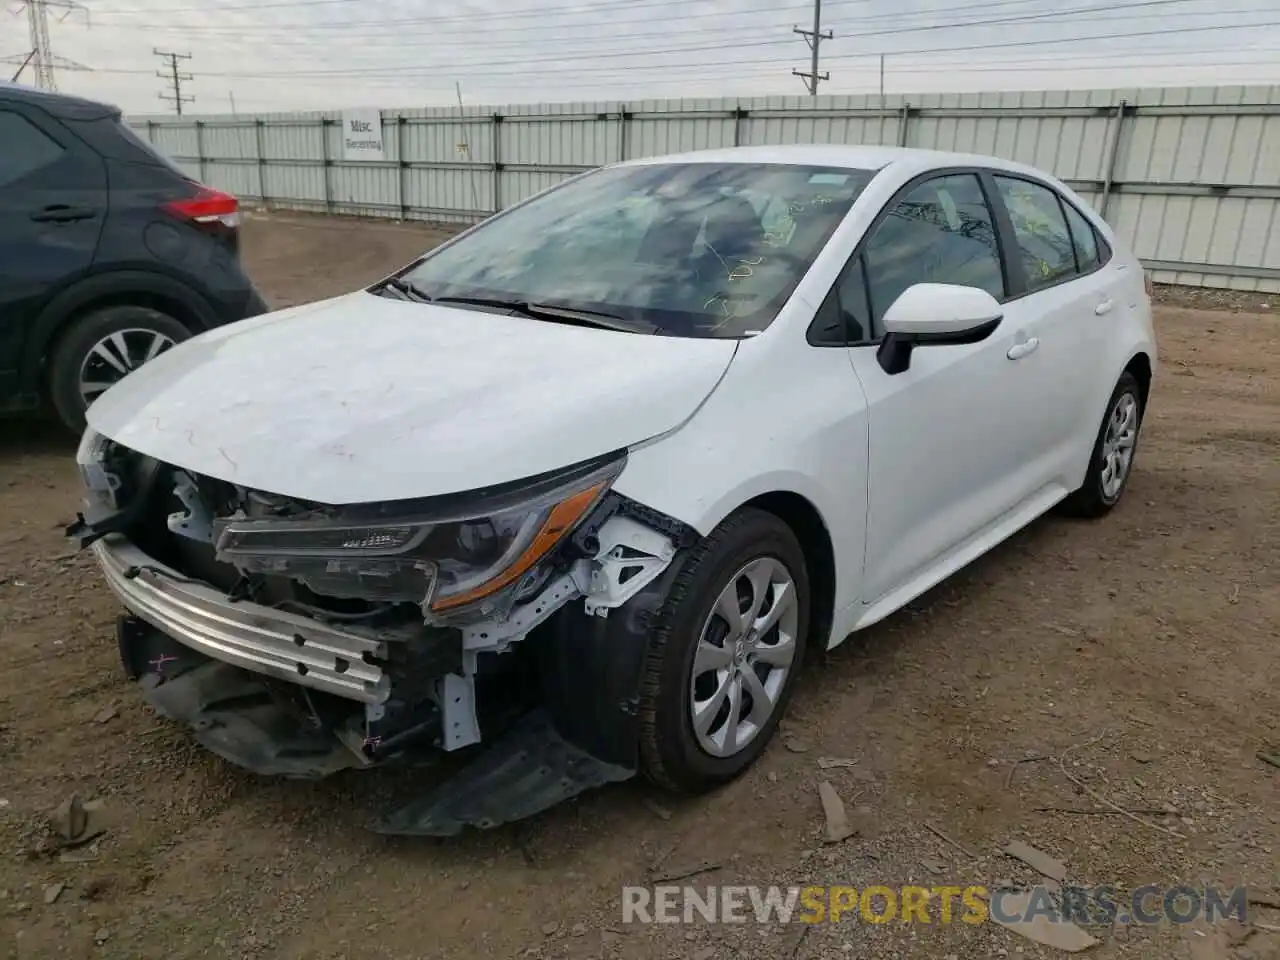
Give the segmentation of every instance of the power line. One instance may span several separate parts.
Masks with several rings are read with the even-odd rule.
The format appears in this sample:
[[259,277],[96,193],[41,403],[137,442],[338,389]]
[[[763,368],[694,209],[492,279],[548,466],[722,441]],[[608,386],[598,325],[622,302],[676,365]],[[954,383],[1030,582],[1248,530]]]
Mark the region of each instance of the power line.
[[[1150,14],[1096,16],[1100,12],[1116,12],[1126,8],[1107,4],[993,19],[960,21],[939,24],[901,25],[902,18],[895,15],[858,21],[864,25],[886,20],[901,24],[891,29],[859,32],[858,37],[884,36],[942,29],[962,29],[973,26],[1022,23],[1052,19],[1057,23],[1068,23],[1078,16],[1093,23],[1110,23],[1136,19],[1146,20]],[[554,50],[561,57],[610,59],[623,54],[647,54],[649,50],[602,50],[598,37],[561,37]],[[417,40],[386,37],[389,47],[396,50],[429,47],[433,50],[475,48],[473,39],[431,37]],[[1177,18],[1253,14],[1256,10],[1235,8],[1226,10],[1175,12],[1164,15]],[[719,28],[714,33],[704,32],[708,39],[743,34],[759,34],[763,28],[757,25]],[[486,48],[507,47],[527,47],[546,37],[544,33],[533,39],[496,40],[486,43]],[[650,32],[627,32],[623,38],[627,41],[671,37],[670,29]],[[291,46],[314,49],[315,40],[295,38],[291,41],[270,39],[272,49]],[[1143,7],[1185,2],[1188,0],[1145,0],[1128,6]],[[938,8],[931,13],[962,10],[972,12],[984,6],[998,6],[1002,4]],[[544,62],[548,57],[539,52],[530,62]],[[583,42],[588,46],[584,49],[564,45]],[[366,50],[384,50],[367,43],[361,46]],[[717,42],[716,49],[724,49],[735,45]],[[475,65],[505,62],[485,59]],[[584,23],[582,28],[597,29]],[[1238,24],[1242,29],[1250,25]]]
[[820,44],[823,39],[834,39],[831,30],[824,32],[821,28],[821,0],[813,0],[813,30],[804,30],[798,27],[793,27],[793,32],[804,37],[811,50],[811,62],[810,71],[806,73],[793,69],[792,73],[803,80],[811,96],[817,96],[819,81],[829,79],[829,73],[818,73]]
[[153,54],[163,59],[168,60],[169,68],[167,72],[157,72],[156,76],[171,83],[173,93],[166,93],[162,92],[157,95],[159,99],[169,101],[174,104],[177,115],[181,116],[183,112],[183,103],[194,102],[194,97],[182,95],[182,81],[193,81],[193,75],[179,72],[178,67],[178,60],[190,60],[193,56],[189,53],[184,54],[173,52],[168,52],[153,48]]
[[[390,34],[384,29],[369,35],[344,33],[344,39],[360,39],[366,49],[377,40],[397,49],[408,47],[474,47],[473,27],[459,23],[460,33],[434,33],[429,37],[416,38],[399,33]],[[500,39],[486,39],[485,47],[518,46],[545,39],[547,28],[542,25],[489,28]],[[588,41],[598,50],[603,24],[583,22],[555,25],[558,40]],[[990,9],[1030,3],[1038,0],[996,0],[988,3],[965,4],[935,8],[927,12],[928,16],[951,12],[984,12]],[[614,21],[606,26],[622,28],[622,35],[626,40],[649,38],[670,38],[671,29],[636,32],[625,29],[631,24],[652,24],[650,17],[640,20]],[[723,25],[717,23],[702,31],[712,31],[715,37],[772,30],[773,24],[739,24]],[[244,38],[262,38],[272,25],[262,24],[251,27],[214,27],[201,29],[234,30],[226,42],[240,43]],[[295,46],[314,49],[316,39],[297,36],[299,29],[287,29],[279,38],[269,37],[272,47]],[[921,17],[921,13],[874,15],[859,19],[860,24],[888,22],[902,24],[905,16]],[[766,6],[738,9],[737,14],[786,11],[792,8],[771,3]],[[565,30],[588,30],[589,36],[564,37]],[[682,15],[682,21],[703,16],[723,19],[723,13],[701,15]],[[136,30],[134,25],[113,24],[108,28]],[[1161,0],[1169,3],[1200,2],[1204,0]],[[1252,13],[1252,10],[1222,12]],[[1207,12],[1199,15],[1216,15],[1218,12]]]
[[[144,24],[124,23],[107,24],[108,29],[135,31],[142,28],[172,32],[261,36],[271,31],[294,36],[300,32],[341,30],[345,39],[356,37],[352,29],[370,29],[374,33],[358,35],[370,39],[407,40],[403,35],[389,33],[388,28],[457,23],[460,30],[470,31],[474,21],[492,18],[503,20],[504,24],[518,17],[530,16],[543,17],[559,11],[563,14],[601,12],[617,9],[680,7],[680,20],[714,18],[722,22],[726,14],[720,9],[698,14],[688,10],[688,0],[603,0],[599,4],[456,16],[426,16],[392,19],[315,22],[256,22],[249,24],[166,23],[149,20]],[[996,0],[992,2],[942,7],[931,10],[860,17],[858,22],[881,21],[900,22],[905,16],[929,16],[945,12],[978,12],[999,7],[1024,5],[1035,0]],[[1208,2],[1204,0],[1149,0],[1149,2],[1125,3],[1088,8],[1123,14],[1125,10],[1157,5]],[[774,4],[733,10],[734,17],[755,13],[777,13],[812,7]],[[548,25],[535,23],[522,26],[490,28],[495,33],[545,33]],[[1030,20],[1058,17],[1074,12],[1069,10],[1033,11],[1016,18]],[[578,27],[599,31],[603,24],[586,22],[573,24],[554,24],[556,30]],[[827,8],[867,3],[871,0],[828,0]],[[612,21],[613,27],[652,22],[651,14],[636,20]],[[926,24],[912,29],[934,29],[951,25],[943,24]],[[1242,13],[1266,13],[1265,9],[1236,11]],[[747,25],[739,24],[728,29],[739,29]]]
[[[413,76],[421,78],[439,75],[454,79],[460,67],[484,68],[486,76],[526,76],[563,74],[565,68],[548,64],[546,55],[536,58],[525,57],[464,64],[442,62],[435,65],[421,67],[398,65],[311,70],[267,71],[212,71],[203,75],[252,79],[269,79],[343,77]],[[1218,24],[1096,34],[1082,37],[1058,37],[951,46],[938,46],[901,50],[878,50],[826,56],[835,61],[864,60],[883,53],[888,56],[974,51],[1164,36],[1227,30],[1256,30],[1280,26],[1280,21],[1245,24]],[[610,63],[599,66],[583,65],[575,67],[575,74],[617,70],[617,59],[668,54],[699,53],[756,47],[778,46],[788,42],[783,39],[666,47],[646,50],[573,55],[580,60],[606,60]],[[749,66],[789,62],[777,59],[739,60],[700,60],[696,68]],[[651,69],[665,72],[681,64],[636,64],[635,69]],[[496,70],[492,67],[510,67],[514,70]],[[117,69],[116,73],[140,72]],[[884,30],[873,35],[887,35]]]
[[[550,17],[577,14],[607,13],[611,11],[668,7],[679,7],[681,21],[695,17],[714,17],[723,20],[726,15],[725,10],[713,10],[702,13],[689,12],[690,0],[600,0],[595,3],[582,3],[470,14],[424,16],[315,22],[301,21],[258,23],[253,26],[285,30],[340,30],[345,32],[354,27],[370,27],[384,30],[389,27],[451,23],[469,24],[477,21],[500,20],[504,23],[514,19],[531,18],[545,20]],[[215,26],[204,23],[149,21],[141,26],[168,28],[192,32],[240,31],[244,27],[236,25]],[[758,12],[782,10],[777,3],[770,6],[758,8]],[[866,4],[872,0],[842,0],[850,4]],[[139,24],[131,24],[129,28],[136,29]],[[733,11],[736,16],[745,11]],[[118,29],[125,25],[115,24]]]

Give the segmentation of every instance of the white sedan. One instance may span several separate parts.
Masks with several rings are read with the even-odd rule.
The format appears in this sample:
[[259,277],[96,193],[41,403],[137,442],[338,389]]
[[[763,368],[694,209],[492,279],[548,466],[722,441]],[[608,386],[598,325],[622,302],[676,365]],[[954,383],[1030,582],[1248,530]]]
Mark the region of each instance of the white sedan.
[[523,817],[586,788],[641,772],[674,791],[699,792],[734,779],[763,752],[796,688],[802,659],[885,617],[1056,505],[1097,517],[1118,503],[1130,474],[1157,356],[1144,269],[1108,225],[1062,182],[1034,169],[988,157],[875,147],[799,146],[718,150],[625,162],[573,178],[479,224],[366,290],[261,316],[190,339],[127,377],[93,404],[78,458],[87,488],[86,511],[68,533],[93,550],[126,609],[117,636],[126,670],[152,704],[222,756],[262,773],[304,777],[471,748],[476,760],[378,823],[382,831],[443,834]]

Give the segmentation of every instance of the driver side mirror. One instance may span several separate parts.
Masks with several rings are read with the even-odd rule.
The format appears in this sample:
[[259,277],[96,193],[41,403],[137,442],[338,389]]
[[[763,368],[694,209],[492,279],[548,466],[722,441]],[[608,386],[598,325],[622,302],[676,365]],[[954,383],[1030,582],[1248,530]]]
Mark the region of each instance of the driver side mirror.
[[962,345],[976,343],[986,339],[1002,321],[1002,307],[991,294],[979,288],[953,284],[919,283],[908,288],[890,306],[883,319],[885,333],[877,353],[877,360],[887,374],[894,375],[908,370],[912,350],[918,346]]

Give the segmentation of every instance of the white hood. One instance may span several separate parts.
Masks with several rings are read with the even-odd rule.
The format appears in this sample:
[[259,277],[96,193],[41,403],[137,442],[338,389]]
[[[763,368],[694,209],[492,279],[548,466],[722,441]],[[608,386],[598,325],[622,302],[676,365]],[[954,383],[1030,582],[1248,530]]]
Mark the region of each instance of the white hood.
[[130,374],[91,405],[87,418],[92,429],[142,453],[189,470],[264,491],[331,504],[407,499],[470,490],[555,470],[665,433],[684,422],[715,387],[734,355],[735,341],[630,334],[397,300],[361,292],[265,315],[215,330],[179,345]]

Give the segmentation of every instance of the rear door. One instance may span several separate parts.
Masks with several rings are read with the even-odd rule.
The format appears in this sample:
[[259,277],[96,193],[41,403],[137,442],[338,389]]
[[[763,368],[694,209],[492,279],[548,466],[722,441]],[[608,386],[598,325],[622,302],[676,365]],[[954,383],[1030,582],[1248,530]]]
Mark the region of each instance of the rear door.
[[0,101],[0,366],[0,389],[15,386],[24,344],[34,317],[55,292],[90,269],[107,211],[107,180],[103,161],[82,142],[44,112],[29,106]]
[[1031,177],[992,171],[993,192],[1005,221],[1009,241],[1013,297],[1007,307],[1006,320],[1016,321],[1023,333],[1019,364],[1037,383],[1036,411],[1037,431],[1024,453],[1044,482],[1071,488],[1082,466],[1080,447],[1081,424],[1087,423],[1090,440],[1096,428],[1093,410],[1096,378],[1102,357],[1097,342],[1109,324],[1108,313],[1119,310],[1122,294],[1109,289],[1106,274],[1098,269],[1097,245],[1077,244],[1070,219],[1081,217],[1053,187]]

